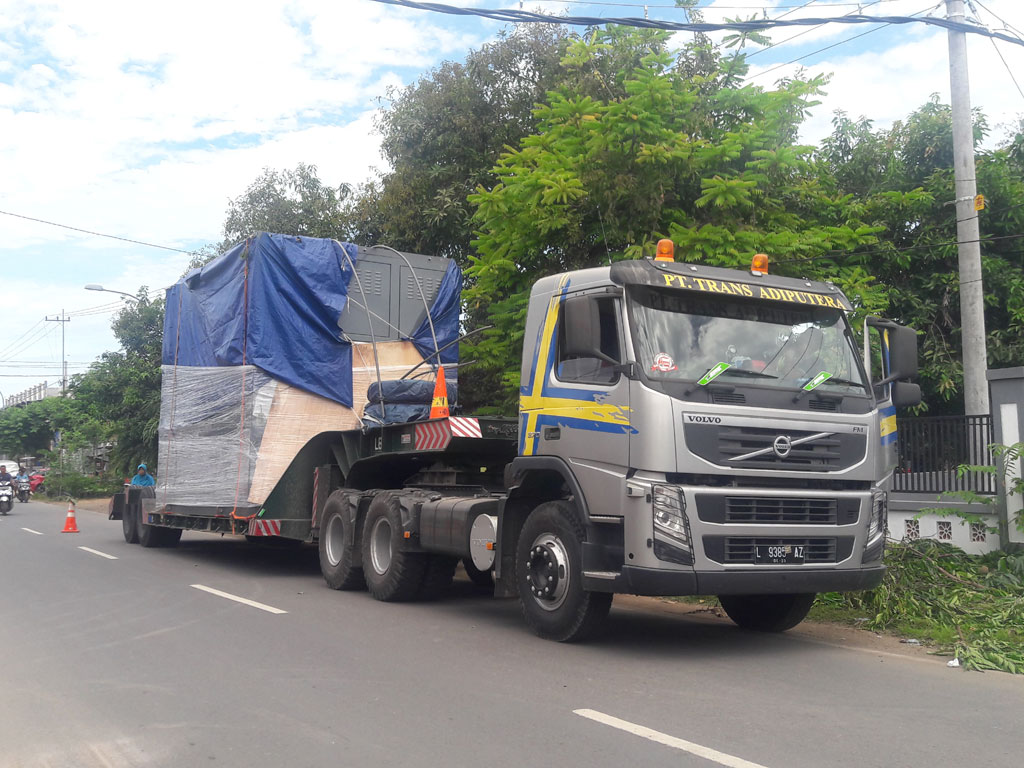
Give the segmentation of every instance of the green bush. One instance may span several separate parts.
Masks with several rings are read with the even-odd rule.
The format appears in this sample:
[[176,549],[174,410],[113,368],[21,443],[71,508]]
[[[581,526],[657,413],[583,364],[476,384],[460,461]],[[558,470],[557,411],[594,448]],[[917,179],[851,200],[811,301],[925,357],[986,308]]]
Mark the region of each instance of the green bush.
[[68,496],[75,498],[103,497],[112,495],[123,488],[123,479],[112,475],[94,476],[68,471],[62,474],[58,471],[52,471],[47,474],[45,482],[46,494],[51,497]]
[[869,629],[890,631],[921,640],[935,647],[935,653],[957,657],[966,669],[996,669],[1019,674],[1024,673],[1024,554],[992,553],[972,557],[952,545],[922,539],[916,541],[891,544],[887,549],[885,560],[888,569],[883,583],[873,590],[854,593],[831,593],[819,596],[814,617],[856,622]]

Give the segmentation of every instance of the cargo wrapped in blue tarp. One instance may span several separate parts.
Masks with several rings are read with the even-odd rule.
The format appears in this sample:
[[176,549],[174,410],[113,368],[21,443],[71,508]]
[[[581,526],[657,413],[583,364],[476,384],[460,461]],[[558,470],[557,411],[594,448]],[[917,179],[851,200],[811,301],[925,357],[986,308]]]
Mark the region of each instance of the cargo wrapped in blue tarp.
[[274,378],[345,405],[352,406],[351,344],[343,339],[338,322],[347,301],[349,285],[357,257],[357,247],[332,240],[260,233],[192,272],[167,291],[162,363],[168,365],[199,367],[254,365]]

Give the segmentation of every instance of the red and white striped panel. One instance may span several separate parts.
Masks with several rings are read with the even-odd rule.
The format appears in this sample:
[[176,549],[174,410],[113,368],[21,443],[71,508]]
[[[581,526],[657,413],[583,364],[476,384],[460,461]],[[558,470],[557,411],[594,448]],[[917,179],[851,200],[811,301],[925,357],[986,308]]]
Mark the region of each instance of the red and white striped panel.
[[281,536],[281,524],[280,520],[265,520],[254,518],[249,520],[249,526],[248,535],[253,536]]
[[465,417],[449,417],[450,428],[453,436],[459,437],[478,438],[482,437],[481,427],[477,418]]
[[417,423],[415,429],[415,450],[444,450],[450,441],[452,434],[449,429],[447,420],[440,420]]

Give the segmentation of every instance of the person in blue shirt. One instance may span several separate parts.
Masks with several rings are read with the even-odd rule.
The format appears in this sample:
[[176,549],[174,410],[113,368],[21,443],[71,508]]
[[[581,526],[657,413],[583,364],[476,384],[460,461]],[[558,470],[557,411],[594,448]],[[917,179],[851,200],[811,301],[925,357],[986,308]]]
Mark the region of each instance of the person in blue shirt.
[[131,485],[149,487],[155,486],[155,479],[148,472],[147,465],[144,463],[140,463],[137,469],[137,473],[132,479]]
[[19,467],[14,479],[16,484],[22,481],[29,482],[30,478],[28,471],[21,467]]

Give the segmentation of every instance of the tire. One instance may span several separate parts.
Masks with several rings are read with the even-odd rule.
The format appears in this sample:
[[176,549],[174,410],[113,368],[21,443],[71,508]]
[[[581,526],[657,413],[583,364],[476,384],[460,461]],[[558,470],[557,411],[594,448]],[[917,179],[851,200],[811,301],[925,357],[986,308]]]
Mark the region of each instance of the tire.
[[421,600],[435,600],[444,596],[451,586],[459,560],[458,558],[442,555],[432,554],[427,556],[427,563],[417,596]]
[[540,637],[563,642],[580,641],[592,636],[604,626],[612,601],[612,594],[585,591],[582,584],[582,543],[584,539],[584,529],[573,506],[565,501],[550,501],[542,504],[533,510],[524,524],[516,550],[516,580],[524,617],[531,629]]
[[466,574],[473,584],[482,589],[493,590],[494,586],[493,569],[489,569],[484,571],[477,568],[470,557],[467,557],[462,560],[463,567]]
[[347,504],[342,493],[336,491],[329,496],[324,508],[318,544],[320,568],[327,586],[336,590],[361,590],[367,588],[359,555],[359,542],[357,533],[345,519],[346,508]]
[[174,528],[167,528],[151,525],[141,521],[141,505],[136,521],[138,532],[138,543],[145,548],[154,548],[175,547],[179,542],[182,535],[182,529]]
[[399,494],[389,491],[383,491],[374,497],[368,508],[362,530],[361,546],[363,571],[368,591],[378,600],[389,602],[407,601],[416,597],[420,589],[427,565],[426,554],[403,551],[403,533]]
[[123,536],[126,543],[131,544],[139,543],[139,526],[138,513],[137,509],[126,505],[122,515],[122,522]]
[[815,593],[793,594],[735,595],[722,595],[718,598],[723,609],[733,622],[743,629],[765,632],[783,632],[796,626],[806,617],[815,599]]

